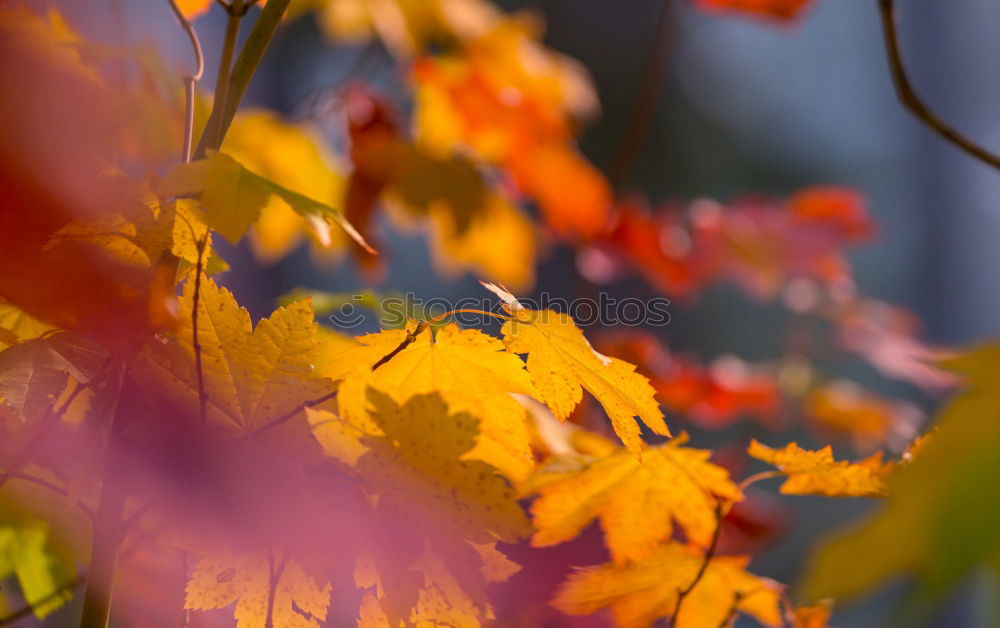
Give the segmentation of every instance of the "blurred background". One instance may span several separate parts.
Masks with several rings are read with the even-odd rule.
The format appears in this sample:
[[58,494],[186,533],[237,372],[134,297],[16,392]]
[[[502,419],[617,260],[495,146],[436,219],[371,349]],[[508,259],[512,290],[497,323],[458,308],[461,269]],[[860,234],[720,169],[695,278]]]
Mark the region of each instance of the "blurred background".
[[[875,0],[818,0],[802,18],[790,24],[697,10],[687,0],[665,0],[669,11],[655,87],[653,116],[632,170],[618,185],[620,194],[640,193],[655,203],[708,197],[725,202],[752,192],[782,197],[813,184],[847,185],[863,191],[880,232],[875,242],[850,254],[862,293],[912,310],[923,323],[923,338],[933,345],[962,346],[1000,333],[1000,246],[1000,174],[945,143],[905,111],[896,98],[888,70]],[[901,38],[915,87],[942,117],[987,146],[1000,147],[1000,88],[993,63],[1000,57],[1000,4],[990,0],[908,0],[901,8]],[[607,173],[631,124],[658,28],[663,0],[635,0],[625,3],[602,0],[497,1],[506,10],[531,9],[546,20],[545,44],[581,61],[593,76],[603,111],[581,135],[581,150]],[[337,45],[324,36],[308,15],[282,30],[245,100],[297,117],[307,116],[311,93],[356,79],[375,85],[404,111],[410,104],[395,60],[381,44]],[[696,304],[674,304],[669,325],[653,331],[671,346],[706,359],[733,352],[750,361],[775,357],[787,332],[788,316],[780,306],[759,306],[733,287],[721,286],[704,293]],[[270,312],[279,296],[301,286],[349,294],[367,287],[350,260],[331,268],[318,268],[303,247],[276,264],[260,265],[245,247],[223,252],[235,269],[224,280],[257,318]],[[166,0],[63,1],[57,5],[85,35],[155,43],[177,67],[187,67],[191,49],[170,16]],[[870,505],[863,500],[781,499],[778,507],[789,532],[754,561],[753,570],[783,582],[794,582],[810,546],[823,531],[853,517]],[[378,224],[385,247],[393,253],[379,290],[453,299],[481,293],[474,276],[448,280],[434,273],[425,240]],[[994,584],[984,576],[968,582],[934,621],[939,627],[996,626]],[[542,255],[534,292],[573,297],[577,263],[568,247],[552,245]],[[894,626],[893,610],[900,591],[891,591],[867,602],[839,608],[835,626]],[[934,400],[903,384],[886,382],[859,360],[830,364],[831,369],[864,383],[870,389],[933,408]],[[768,440],[767,431],[753,424],[741,424],[720,432],[693,431],[696,446],[715,446],[738,437]],[[217,59],[225,19],[215,10],[196,23],[209,59]],[[647,298],[657,295],[641,281],[625,280],[612,290]],[[107,23],[104,4],[116,6],[123,23]],[[209,63],[203,85],[214,84],[213,63]],[[811,442],[804,432],[789,438]],[[344,142],[333,130],[330,142]]]

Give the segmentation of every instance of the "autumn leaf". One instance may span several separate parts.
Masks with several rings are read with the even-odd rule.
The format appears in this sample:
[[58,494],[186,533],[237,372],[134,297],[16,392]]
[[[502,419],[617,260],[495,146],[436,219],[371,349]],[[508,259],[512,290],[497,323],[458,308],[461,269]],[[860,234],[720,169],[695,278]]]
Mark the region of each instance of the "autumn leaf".
[[[202,559],[197,564],[186,586],[185,608],[204,611],[223,608],[235,603],[234,616],[237,628],[258,628],[266,624],[286,628],[317,628],[325,621],[330,600],[331,585],[309,574],[297,563],[290,560],[278,561],[264,552],[241,555],[223,554]],[[272,577],[276,578],[273,600],[269,602],[271,595]]]
[[479,420],[466,413],[453,413],[439,395],[429,394],[414,395],[404,404],[398,404],[385,394],[374,390],[369,393],[373,419],[385,436],[366,436],[363,441],[371,448],[358,462],[358,470],[374,493],[381,495],[381,501],[396,503],[403,511],[411,514],[413,523],[421,529],[439,530],[442,526],[453,534],[477,543],[491,542],[499,539],[510,542],[524,536],[530,528],[525,515],[515,500],[515,491],[491,466],[481,461],[462,459],[474,448]]
[[953,586],[980,564],[996,570],[1000,523],[995,479],[1000,471],[1000,389],[996,385],[996,374],[1000,359],[1000,346],[986,344],[942,365],[965,379],[965,388],[939,412],[933,437],[917,441],[919,452],[888,478],[888,494],[883,507],[870,516],[835,532],[815,550],[803,583],[803,592],[807,599],[830,597],[847,600],[869,593],[894,580],[910,578],[916,581],[908,600],[921,610],[953,590]]
[[513,488],[488,463],[466,459],[476,442],[478,419],[466,413],[452,413],[439,394],[413,395],[401,406],[388,395],[370,387],[369,392],[370,416],[379,433],[371,435],[340,421],[330,411],[309,412],[317,437],[329,455],[346,461],[353,456],[353,466],[366,492],[371,495],[378,520],[385,522],[393,539],[403,536],[406,547],[371,547],[372,561],[366,565],[358,586],[376,588],[379,612],[372,607],[365,611],[370,622],[385,614],[390,625],[398,625],[398,618],[408,618],[418,626],[423,621],[442,622],[446,625],[475,625],[492,614],[485,593],[486,584],[507,578],[517,567],[494,548],[497,540],[512,542],[525,536],[531,529]]
[[644,559],[656,550],[658,544],[672,536],[675,522],[691,541],[703,547],[707,547],[717,526],[717,512],[722,501],[736,501],[742,496],[724,469],[708,462],[710,452],[681,446],[679,438],[669,443],[644,450],[641,462],[626,450],[595,460],[576,472],[556,473],[541,484],[538,497],[531,508],[533,522],[537,530],[531,541],[534,546],[548,546],[574,538],[594,519],[599,519],[613,560],[618,564]]
[[[642,628],[653,625],[660,618],[673,616],[679,592],[688,588],[701,570],[704,560],[700,551],[675,542],[668,542],[642,561],[626,565],[609,564],[581,569],[573,574],[563,583],[553,603],[559,610],[572,615],[586,615],[609,607],[618,628]],[[711,558],[696,585],[685,598],[678,616],[672,624],[678,628],[695,628],[721,626],[729,619],[730,609],[750,615],[766,626],[780,626],[782,621],[779,584],[745,572],[748,557],[722,556]]]
[[755,15],[785,20],[790,20],[798,16],[811,4],[811,0],[696,0],[697,4],[705,9],[716,10],[725,10],[750,13]]
[[359,344],[324,358],[323,375],[342,382],[337,400],[344,419],[370,424],[368,386],[388,394],[400,405],[416,395],[439,393],[452,412],[471,414],[480,420],[478,442],[468,456],[495,465],[513,478],[523,478],[534,466],[524,410],[510,394],[536,394],[522,361],[505,351],[499,340],[477,330],[461,330],[455,325],[447,325],[433,333],[425,333],[372,373],[371,367],[401,344],[408,334],[403,330],[390,330],[358,337]]
[[213,4],[213,0],[174,0],[178,9],[185,18],[190,19],[195,18],[208,11]]
[[786,494],[815,494],[836,497],[853,496],[874,497],[886,495],[885,478],[895,466],[891,463],[883,463],[880,452],[858,463],[852,463],[834,460],[831,447],[816,451],[804,450],[793,442],[780,450],[769,448],[753,440],[748,449],[749,455],[774,465],[788,477],[780,490]]
[[361,246],[371,251],[370,247],[339,211],[326,204],[285,188],[248,170],[233,158],[223,153],[215,153],[204,159],[176,166],[159,184],[159,193],[168,197],[197,196],[204,209],[208,225],[232,243],[236,243],[258,218],[261,212],[273,196],[279,197],[298,214],[321,225],[337,224]]
[[[304,124],[297,124],[280,119],[275,113],[261,109],[247,109],[239,111],[227,133],[221,150],[251,171],[295,193],[327,203],[339,202],[344,196],[346,183],[344,175],[335,167],[336,161],[323,144],[316,129]],[[251,230],[251,243],[258,258],[270,262],[284,256],[305,236],[309,236],[314,247],[321,251],[335,251],[343,248],[344,242],[340,232],[327,229],[297,212],[279,195],[272,195]]]
[[550,310],[534,311],[521,308],[511,310],[511,319],[504,324],[502,331],[507,351],[527,355],[527,370],[542,399],[559,419],[565,420],[582,399],[582,390],[586,389],[599,401],[607,413],[617,434],[629,451],[638,456],[642,449],[639,426],[633,417],[639,417],[654,433],[670,436],[648,379],[636,373],[634,366],[620,360],[603,356],[594,350],[570,316]]
[[[24,598],[31,606],[34,616],[40,620],[45,618],[72,598],[72,590],[61,589],[72,577],[71,565],[62,564],[52,552],[48,527],[43,520],[5,521],[3,516],[0,520],[0,579],[15,576]],[[10,507],[10,503],[3,506]]]
[[[311,373],[318,350],[313,311],[308,301],[299,301],[279,309],[253,327],[248,312],[239,306],[230,291],[203,275],[200,283],[198,329],[206,391],[209,399],[207,414],[209,419],[226,429],[247,432],[300,407],[303,402],[319,398],[332,390],[330,383],[317,378]],[[192,277],[185,285],[181,299],[180,326],[176,335],[178,343],[165,346],[154,342],[147,345],[134,361],[135,375],[147,386],[173,392],[177,399],[194,412],[198,406],[198,387],[194,364],[195,353],[192,326],[195,282]]]
[[831,616],[833,611],[833,605],[832,600],[824,600],[816,604],[805,605],[797,606],[794,610],[794,615],[793,628],[827,628]]

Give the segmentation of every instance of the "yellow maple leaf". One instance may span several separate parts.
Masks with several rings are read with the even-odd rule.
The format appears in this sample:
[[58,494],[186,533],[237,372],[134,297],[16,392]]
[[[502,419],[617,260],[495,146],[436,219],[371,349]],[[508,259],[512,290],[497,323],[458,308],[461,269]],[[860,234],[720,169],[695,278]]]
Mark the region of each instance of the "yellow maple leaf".
[[232,243],[236,243],[258,219],[264,209],[276,197],[316,227],[316,237],[322,240],[329,237],[329,225],[337,225],[361,246],[370,252],[374,253],[357,230],[346,220],[340,211],[330,206],[331,199],[319,200],[289,189],[253,172],[225,153],[213,153],[206,158],[187,164],[179,164],[159,182],[159,194],[168,197],[198,197],[204,210],[207,224]]
[[[251,171],[303,196],[330,204],[342,203],[346,185],[344,176],[336,167],[336,163],[312,128],[283,121],[273,112],[262,109],[249,109],[239,111],[226,135],[222,150]],[[314,247],[326,251],[341,251],[346,243],[341,231],[325,229],[296,212],[279,196],[269,198],[251,232],[251,243],[257,258],[267,262],[274,261],[288,253],[305,236],[309,236]]]
[[358,462],[358,469],[370,490],[380,496],[380,507],[390,501],[410,515],[418,529],[435,530],[446,529],[472,542],[485,543],[498,539],[511,542],[523,537],[530,529],[526,516],[516,501],[516,492],[491,466],[481,461],[462,459],[474,448],[479,420],[467,413],[453,413],[438,394],[415,395],[401,405],[385,394],[370,388],[369,393],[373,419],[385,435],[364,437],[369,450]]
[[882,463],[881,452],[857,464],[835,460],[829,446],[817,451],[804,450],[793,442],[779,450],[770,448],[754,440],[748,448],[749,455],[774,465],[788,477],[780,489],[784,494],[814,494],[834,497],[851,496],[883,496],[886,492],[884,478],[895,466],[891,463]]
[[534,466],[524,409],[509,393],[536,394],[521,359],[506,352],[499,340],[477,330],[463,329],[448,324],[433,335],[429,332],[417,336],[416,340],[372,373],[371,367],[401,344],[408,333],[403,330],[388,330],[358,338],[360,344],[324,358],[323,375],[341,381],[338,398],[341,417],[364,430],[370,430],[368,386],[390,395],[399,405],[416,395],[438,392],[453,413],[466,412],[478,418],[480,434],[468,457],[489,462],[514,478],[523,478]]
[[0,298],[0,332],[7,332],[0,336],[0,344],[10,346],[40,336],[55,328],[34,318],[22,310],[5,301]]
[[719,500],[734,501],[740,498],[739,488],[730,480],[726,470],[707,461],[711,452],[684,447],[673,441],[662,446],[645,449],[641,462],[624,449],[594,461],[578,471],[554,474],[554,478],[543,483],[531,509],[533,522],[537,530],[532,540],[533,546],[549,546],[574,538],[594,519],[599,519],[613,560],[619,563],[646,558],[663,541],[672,535],[674,523],[680,526],[691,541],[704,547],[709,544],[717,525],[717,509],[721,508]]
[[[232,294],[207,277],[202,275],[199,296],[198,336],[206,390],[208,397],[207,418],[219,425],[234,431],[247,432],[300,407],[303,402],[319,398],[333,390],[332,384],[313,375],[312,369],[317,350],[314,314],[309,300],[297,301],[279,309],[253,327],[248,312],[239,306]],[[169,392],[193,411],[198,405],[198,388],[195,370],[192,316],[195,281],[186,282],[180,302],[180,324],[176,333],[177,345],[148,344],[134,361],[134,370],[140,380]]]
[[648,379],[635,372],[635,366],[621,360],[604,356],[595,351],[570,316],[551,310],[534,311],[507,303],[512,317],[502,328],[505,346],[513,353],[528,354],[527,370],[542,399],[560,420],[565,420],[582,399],[582,390],[586,389],[601,403],[616,432],[629,451],[638,456],[643,447],[639,426],[633,417],[639,417],[653,432],[666,436],[670,435]]
[[439,394],[414,395],[400,406],[388,395],[369,388],[370,418],[381,434],[365,434],[351,429],[332,431],[339,422],[329,411],[310,412],[310,420],[323,419],[325,424],[316,424],[317,438],[330,454],[342,458],[352,439],[364,449],[353,453],[355,470],[374,507],[375,519],[398,536],[402,525],[409,540],[404,551],[378,545],[368,548],[367,559],[360,559],[354,578],[360,588],[375,588],[375,599],[362,609],[366,625],[399,625],[400,620],[407,619],[406,625],[441,625],[474,626],[492,615],[486,596],[486,583],[507,579],[518,567],[495,548],[497,540],[512,542],[525,536],[531,528],[511,486],[486,462],[464,459],[475,443],[478,420],[467,413],[452,413]]
[[[297,562],[289,560],[277,563],[264,552],[241,555],[224,554],[203,559],[198,562],[186,586],[185,609],[210,610],[224,608],[235,602],[234,616],[237,628],[259,628],[267,624],[279,628],[318,628],[325,619],[330,601],[331,584],[310,576]],[[273,575],[277,577],[273,600],[269,602]]]
[[[700,551],[675,542],[671,542],[660,547],[645,560],[627,565],[606,564],[582,569],[574,573],[563,583],[553,603],[561,611],[574,615],[586,615],[609,607],[618,628],[642,628],[653,625],[658,619],[673,616],[680,590],[686,590],[697,577],[705,559]],[[779,585],[771,581],[745,572],[749,557],[725,556],[712,558],[695,586],[684,599],[679,615],[672,624],[677,628],[697,628],[721,626],[727,622],[732,609],[751,615],[766,626],[779,626],[782,622]]]
[[208,11],[214,0],[174,0],[177,7],[185,18],[190,19],[196,18],[202,14]]

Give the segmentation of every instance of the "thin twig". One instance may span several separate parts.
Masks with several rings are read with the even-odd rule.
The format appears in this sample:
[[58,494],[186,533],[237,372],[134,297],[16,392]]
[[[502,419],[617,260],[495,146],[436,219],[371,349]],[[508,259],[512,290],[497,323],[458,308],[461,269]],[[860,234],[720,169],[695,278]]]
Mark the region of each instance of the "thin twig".
[[98,373],[88,382],[78,384],[58,408],[53,404],[48,411],[35,432],[21,450],[13,456],[12,461],[6,470],[0,477],[0,488],[2,488],[6,481],[19,470],[46,436],[49,430],[61,420],[67,410],[83,391],[90,388],[104,377],[113,359],[108,358],[101,367]]
[[719,539],[721,535],[722,524],[724,512],[723,509],[723,501],[717,498],[715,511],[716,525],[714,532],[709,545],[705,552],[702,564],[701,564],[697,573],[689,585],[683,589],[678,591],[678,595],[672,616],[671,625],[676,628],[679,615],[684,599],[689,595],[701,580],[706,572],[717,548]]
[[185,124],[182,154],[182,159],[185,164],[191,161],[193,138],[195,86],[202,77],[204,70],[204,58],[200,40],[192,24],[182,13],[175,0],[169,0],[175,16],[188,35],[195,55],[196,67],[194,72],[184,77],[185,91]]
[[12,625],[16,622],[27,617],[33,613],[37,607],[47,603],[64,594],[65,592],[74,590],[85,582],[85,578],[81,576],[62,585],[55,589],[47,595],[33,603],[28,604],[0,618],[0,626],[5,626]]
[[389,353],[380,359],[371,367],[371,371],[375,371],[380,367],[391,360],[408,346],[413,343],[420,334],[430,326],[429,322],[423,321],[418,323],[414,330],[408,333],[401,343]]
[[198,245],[198,254],[194,284],[192,311],[192,344],[195,356],[195,362],[199,399],[199,414],[201,425],[207,425],[207,411],[208,395],[205,385],[202,358],[202,349],[199,341],[198,316],[200,305],[200,295],[201,281],[204,265],[204,255],[209,235],[207,230],[205,234],[201,239]]
[[983,162],[1000,170],[1000,156],[996,155],[960,133],[928,108],[916,93],[911,84],[901,54],[896,23],[895,0],[879,0],[879,5],[889,64],[895,87],[902,103],[922,122],[954,145]]
[[656,108],[662,89],[662,83],[668,64],[673,26],[671,0],[662,0],[653,41],[646,60],[640,87],[628,127],[614,156],[609,171],[609,179],[616,188],[620,188],[638,157],[655,117]]
[[[0,481],[4,482],[10,479],[16,479],[36,484],[68,499],[72,499],[70,493],[65,489],[45,479],[35,476],[18,472],[5,472],[0,475]],[[95,520],[95,514],[93,510],[85,504],[77,500],[74,500],[76,505],[90,518],[92,522]]]

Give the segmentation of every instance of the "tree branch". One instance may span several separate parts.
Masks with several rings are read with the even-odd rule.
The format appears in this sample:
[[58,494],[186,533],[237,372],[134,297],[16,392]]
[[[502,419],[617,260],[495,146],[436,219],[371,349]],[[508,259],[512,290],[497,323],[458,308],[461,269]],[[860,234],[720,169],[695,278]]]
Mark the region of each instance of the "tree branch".
[[638,157],[654,119],[665,73],[667,68],[673,27],[672,11],[670,6],[671,0],[661,0],[661,6],[653,41],[648,54],[640,86],[629,125],[613,158],[609,171],[609,179],[615,188],[620,188]]
[[198,318],[200,303],[200,295],[201,281],[204,265],[204,255],[210,233],[207,229],[205,234],[198,243],[198,254],[192,302],[192,345],[195,356],[195,364],[198,387],[199,401],[199,418],[203,428],[207,423],[207,409],[208,397],[205,385],[202,358],[202,350],[199,340]]
[[[45,488],[57,494],[69,499],[70,495],[67,490],[43,478],[27,474],[11,471],[0,474],[0,482],[4,482],[10,479],[16,479],[32,483]],[[75,505],[78,507],[90,518],[92,523],[95,521],[95,514],[92,509],[85,504],[79,501],[75,501]]]
[[191,160],[193,138],[195,86],[202,77],[204,69],[204,58],[199,38],[192,24],[183,14],[174,0],[169,0],[172,9],[176,18],[189,36],[196,60],[196,67],[195,72],[184,77],[186,106],[185,111],[185,126],[182,153],[182,161],[188,164]]
[[915,92],[911,84],[901,55],[896,23],[895,0],[878,0],[889,64],[895,87],[901,101],[913,114],[927,126],[951,143],[977,159],[995,168],[1000,169],[1000,157],[986,149],[957,131],[928,108]]
[[74,590],[79,586],[84,583],[85,579],[81,576],[58,587],[47,595],[33,603],[28,604],[0,618],[0,626],[14,625],[18,621],[27,617],[32,614],[37,606],[44,604],[60,596],[65,592]]
[[[270,0],[262,9],[256,22],[230,72],[226,103],[215,102],[206,129],[218,124],[218,143],[221,144],[253,76],[291,0]],[[207,147],[207,133],[203,133],[195,154],[197,158],[204,158]]]

